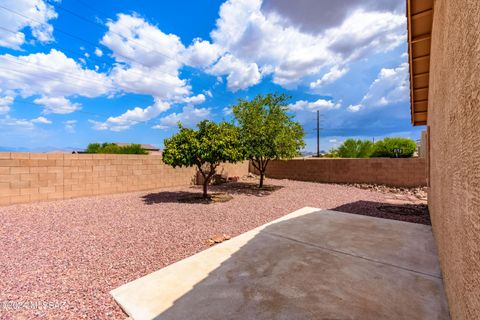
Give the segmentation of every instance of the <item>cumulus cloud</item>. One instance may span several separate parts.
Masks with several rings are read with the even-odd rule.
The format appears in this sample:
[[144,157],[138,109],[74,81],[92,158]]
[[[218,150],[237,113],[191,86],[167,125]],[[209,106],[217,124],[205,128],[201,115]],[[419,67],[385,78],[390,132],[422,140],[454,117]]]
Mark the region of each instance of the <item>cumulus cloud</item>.
[[285,25],[294,25],[302,31],[307,33],[316,34],[324,30],[337,26],[339,22],[344,21],[352,12],[360,9],[383,12],[395,12],[401,14],[404,9],[404,3],[397,0],[365,0],[361,1],[351,0],[322,1],[314,0],[304,0],[296,2],[289,0],[264,0],[262,4],[262,10],[267,16],[276,15],[283,18],[279,21]]
[[97,57],[102,57],[103,55],[103,51],[101,49],[97,48],[96,47],[94,52]]
[[14,92],[24,97],[37,96],[42,96],[35,102],[46,106],[45,113],[65,113],[72,112],[78,109],[78,105],[69,103],[64,97],[79,95],[87,97],[95,97],[107,94],[113,91],[111,82],[107,75],[91,70],[85,69],[80,65],[60,51],[53,49],[48,53],[39,53],[22,56],[13,56],[8,54],[0,55],[0,68],[3,70],[0,74],[0,88],[5,91]]
[[81,108],[81,105],[77,103],[73,103],[69,100],[64,97],[51,97],[43,96],[34,100],[34,103],[41,105],[44,107],[43,113],[48,114],[48,113],[65,114],[71,113]]
[[68,120],[63,122],[65,131],[69,132],[70,133],[74,133],[77,121],[75,120]]
[[323,86],[334,82],[340,78],[348,72],[348,68],[340,68],[337,66],[335,66],[331,68],[329,72],[325,73],[322,77],[322,78],[310,83],[310,88],[313,89],[319,88]]
[[399,66],[391,69],[387,68],[381,69],[377,78],[373,82],[359,104],[349,106],[348,110],[352,112],[357,112],[368,107],[380,107],[406,101],[409,99],[409,84],[408,71],[409,73],[408,63],[403,63]]
[[[0,47],[4,47],[19,50],[21,46],[26,40],[24,29],[29,27],[32,37],[43,43],[53,41],[53,27],[48,22],[58,16],[53,6],[42,0],[3,0],[2,5],[12,11],[20,13],[19,15],[4,9],[0,10],[0,26],[12,31],[10,32],[0,28]],[[26,19],[20,15],[27,16],[32,19]]]
[[203,94],[197,94],[199,95],[184,98],[183,101],[184,102],[190,104],[199,104],[203,103],[206,99],[205,95]]
[[50,124],[52,124],[52,121],[51,121],[46,118],[42,116],[36,118],[31,120],[32,123]]
[[288,106],[291,110],[298,111],[315,111],[321,109],[337,109],[341,107],[341,103],[335,103],[331,100],[319,99],[318,100],[310,102],[311,101],[299,100],[294,103],[295,104],[291,104]]
[[182,112],[176,113],[172,113],[160,119],[159,123],[151,128],[158,129],[165,129],[171,127],[176,127],[179,122],[186,127],[191,127],[195,126],[199,122],[209,118],[211,114],[211,109],[207,108],[196,108],[192,105],[188,105],[182,108]]
[[49,124],[53,123],[49,120],[43,117],[39,117],[32,119],[21,119],[12,117],[8,115],[4,116],[6,117],[0,118],[0,125],[19,127],[30,130],[35,128],[35,124]]
[[100,122],[92,120],[89,120],[95,130],[101,130],[122,131],[127,129],[136,124],[147,121],[156,117],[163,112],[170,108],[170,104],[166,102],[157,99],[154,104],[145,108],[136,107],[128,110],[120,116],[114,117],[110,117],[104,122]]
[[[346,66],[335,71],[335,65],[351,63],[368,55],[390,50],[405,42],[405,17],[398,4],[394,0],[383,1],[379,4],[372,0],[368,1],[369,5],[354,1],[340,1],[333,3],[322,1],[265,1],[262,6],[262,0],[229,0],[220,7],[220,17],[211,35],[214,44],[218,45],[225,53],[211,70],[217,75],[228,75],[235,84],[229,86],[231,91],[257,84],[264,75],[272,75],[274,82],[287,88],[294,87],[302,83],[303,79],[318,76],[322,85],[321,71],[327,68],[332,70],[325,75],[324,84],[346,73]],[[251,72],[253,64],[258,72],[254,73],[254,81],[245,81],[234,75]],[[332,9],[336,18],[330,21],[319,19],[318,15],[329,15]],[[321,14],[311,8],[323,7]]]
[[209,73],[213,75],[227,75],[227,87],[233,91],[237,91],[241,89],[245,89],[260,82],[261,76],[257,64],[253,63],[246,63],[234,57],[233,55],[227,54],[221,58],[215,65],[208,70]]
[[184,64],[182,56],[186,50],[179,37],[173,34],[166,34],[155,26],[150,24],[140,17],[136,15],[119,14],[116,20],[110,20],[107,24],[108,30],[101,40],[102,44],[112,50],[112,54],[118,63],[114,67],[110,75],[114,82],[125,92],[148,94],[166,101],[178,99],[183,96],[191,95],[191,89],[186,80],[179,78],[179,70]]
[[11,96],[3,96],[5,97],[0,97],[0,115],[5,114],[7,114],[10,110],[11,107],[10,107],[14,100],[15,99]]
[[220,55],[221,51],[220,47],[215,44],[213,44],[208,41],[197,38],[193,40],[192,44],[187,48],[184,54],[185,58],[185,63],[191,66],[203,68],[209,66],[217,60]]

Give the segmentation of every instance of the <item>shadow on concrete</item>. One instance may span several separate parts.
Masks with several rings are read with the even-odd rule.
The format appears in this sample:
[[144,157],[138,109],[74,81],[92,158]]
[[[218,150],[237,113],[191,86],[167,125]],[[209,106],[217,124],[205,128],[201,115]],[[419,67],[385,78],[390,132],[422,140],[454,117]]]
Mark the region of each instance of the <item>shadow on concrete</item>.
[[428,206],[423,204],[397,204],[377,202],[367,201],[358,201],[346,204],[330,209],[332,210],[368,216],[415,223],[431,225],[430,217],[429,213]]
[[[191,203],[208,204],[216,202],[226,202],[221,200],[219,201],[214,197],[216,199],[209,199],[205,200],[201,198],[201,194],[202,190],[201,186],[193,186],[189,188],[193,191],[164,191],[156,193],[151,193],[144,195],[141,197],[145,204],[149,205],[161,203],[176,203],[180,202],[187,203]],[[209,186],[209,194],[216,196],[223,194],[230,195],[245,195],[261,197],[270,195],[270,194],[284,187],[282,186],[266,185],[262,188],[258,188],[258,184],[241,182],[229,182],[218,185],[213,185]]]
[[324,211],[325,213],[309,213],[271,224],[262,229],[242,235],[117,289],[113,296],[133,318],[165,320],[170,319],[398,319],[448,319],[448,309],[445,299],[433,242],[429,227],[411,224],[397,224],[393,221],[374,219]]

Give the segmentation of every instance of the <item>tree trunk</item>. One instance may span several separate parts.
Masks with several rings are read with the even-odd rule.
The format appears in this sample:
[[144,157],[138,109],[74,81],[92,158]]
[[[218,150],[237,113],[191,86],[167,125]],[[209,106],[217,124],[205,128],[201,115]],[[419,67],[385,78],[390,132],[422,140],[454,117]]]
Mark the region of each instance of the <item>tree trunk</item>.
[[203,198],[206,199],[208,195],[207,196],[207,191],[209,180],[209,178],[205,177],[204,176],[203,189]]
[[260,179],[259,188],[262,188],[263,187],[264,179],[264,173],[262,170],[260,173]]

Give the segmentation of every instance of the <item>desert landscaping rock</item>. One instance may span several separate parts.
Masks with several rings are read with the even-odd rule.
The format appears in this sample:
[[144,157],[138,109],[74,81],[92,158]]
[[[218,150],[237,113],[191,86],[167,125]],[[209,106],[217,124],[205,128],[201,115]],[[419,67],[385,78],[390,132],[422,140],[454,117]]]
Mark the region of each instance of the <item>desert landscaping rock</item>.
[[[351,186],[267,179],[266,184],[276,186],[273,191],[264,191],[232,183],[211,187],[211,193],[222,192],[232,196],[231,201],[207,204],[179,203],[178,198],[181,194],[201,193],[200,187],[185,187],[48,202],[0,207],[0,302],[32,302],[59,303],[48,309],[35,309],[23,307],[16,310],[0,310],[0,319],[125,319],[125,315],[110,296],[108,291],[209,247],[205,240],[217,234],[235,236],[303,207],[308,206],[341,211],[354,211],[372,216],[385,215],[377,207],[386,203],[387,194],[356,188]],[[416,217],[391,214],[394,218],[404,221],[415,221]]]

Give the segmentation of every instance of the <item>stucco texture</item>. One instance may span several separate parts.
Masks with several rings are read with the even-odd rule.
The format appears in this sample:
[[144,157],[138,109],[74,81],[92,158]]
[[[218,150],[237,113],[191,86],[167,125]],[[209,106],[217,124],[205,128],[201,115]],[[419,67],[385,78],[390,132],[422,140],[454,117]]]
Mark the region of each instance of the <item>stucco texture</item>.
[[428,124],[430,128],[430,141],[429,170],[430,178],[429,205],[435,237],[437,241],[445,285],[451,313],[452,319],[480,319],[480,0],[436,0],[434,4],[434,13],[430,68]]

